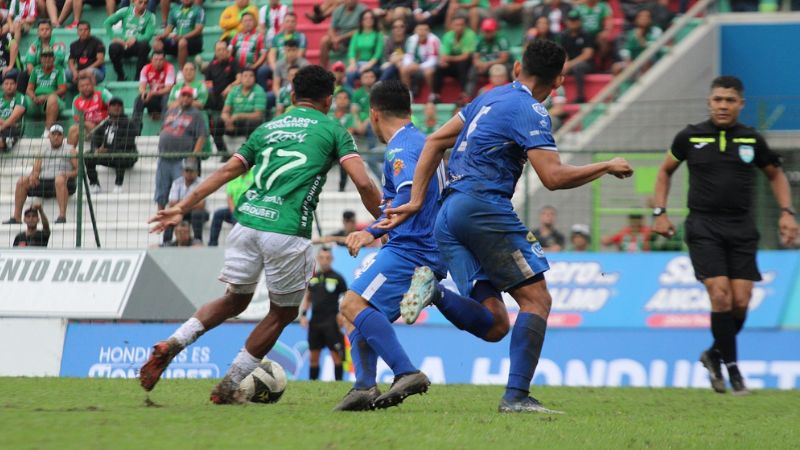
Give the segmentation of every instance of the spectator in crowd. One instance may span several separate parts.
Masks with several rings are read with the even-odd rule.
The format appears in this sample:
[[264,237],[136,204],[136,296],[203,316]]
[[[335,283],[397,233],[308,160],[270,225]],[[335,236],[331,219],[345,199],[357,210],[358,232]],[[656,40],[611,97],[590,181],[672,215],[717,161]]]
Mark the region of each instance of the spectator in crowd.
[[345,239],[352,232],[357,231],[356,214],[350,210],[345,210],[342,215],[342,220],[343,228],[331,234],[312,240],[312,244],[318,244],[335,243],[341,246],[345,246]]
[[375,14],[371,10],[366,10],[361,13],[358,30],[350,39],[347,55],[349,66],[347,70],[347,84],[354,88],[356,79],[360,78],[362,74],[368,71],[374,71],[379,70],[381,58],[383,53],[384,37],[380,31]]
[[430,26],[426,23],[418,23],[415,28],[415,32],[407,41],[406,50],[400,72],[400,78],[403,83],[414,91],[413,83],[414,79],[422,75],[429,87],[433,87],[433,79],[436,69],[440,52],[440,39],[430,31]]
[[500,64],[496,64],[491,66],[488,73],[489,77],[489,83],[481,88],[478,93],[478,95],[485,93],[496,87],[503,86],[509,82],[508,75],[508,71],[507,66]]
[[258,23],[260,32],[266,36],[267,42],[270,42],[281,30],[286,16],[289,12],[289,9],[287,5],[283,4],[281,0],[269,0],[268,4],[262,7],[259,12],[259,19]]
[[425,134],[429,135],[438,129],[442,124],[438,119],[436,102],[427,102],[424,107],[422,117],[414,117],[412,120],[415,126]]
[[201,53],[203,49],[203,40],[202,35],[205,22],[205,12],[201,5],[194,4],[193,0],[181,0],[180,7],[172,9],[169,13],[168,23],[163,32],[155,37],[153,44],[154,51],[162,51],[170,55],[177,56],[178,67],[183,67],[188,57]]
[[395,20],[399,19],[406,20],[410,19],[412,15],[413,0],[379,0],[378,7],[373,10],[375,15],[378,20],[382,20],[387,26]]
[[224,155],[229,154],[223,140],[224,126],[220,116],[227,96],[232,88],[239,84],[237,78],[239,70],[238,65],[231,54],[226,41],[218,41],[215,45],[214,59],[205,67],[204,74],[208,91],[208,99],[206,103],[206,110],[209,114],[210,126],[211,133],[218,152]]
[[0,154],[12,150],[22,134],[24,126],[24,116],[28,108],[29,102],[25,96],[17,91],[17,82],[15,74],[6,74],[3,80],[2,90],[4,94],[0,98]]
[[208,91],[205,82],[201,79],[197,79],[197,69],[195,63],[190,61],[184,64],[182,70],[183,80],[176,83],[171,89],[168,101],[169,107],[174,107],[178,105],[181,90],[186,87],[192,89],[193,106],[205,114],[204,108],[208,99]]
[[[349,91],[341,90],[335,94],[332,109],[329,114],[331,118],[338,122],[354,136],[358,136],[363,137],[367,135],[367,129],[369,125],[369,113],[364,114],[358,104],[351,102],[351,97]],[[344,169],[340,164],[339,192],[343,192],[347,184],[348,175]]]
[[[183,154],[193,153],[200,154],[205,144],[208,134],[204,118],[200,110],[193,106],[193,97],[194,91],[189,87],[184,87],[180,92],[178,105],[166,111],[159,136],[158,148],[159,154],[156,172],[156,182],[154,199],[160,211],[166,206],[173,181],[182,175],[182,162]],[[198,167],[195,171],[199,173],[199,162],[194,162]]]
[[319,24],[332,15],[336,8],[342,4],[344,0],[322,0],[322,2],[313,6],[313,12],[309,13],[308,11],[304,16],[314,23]]
[[97,192],[101,190],[96,167],[97,165],[113,168],[115,172],[115,184],[113,190],[114,194],[122,193],[125,173],[126,170],[132,168],[138,159],[138,152],[135,139],[138,134],[139,126],[136,122],[126,116],[122,99],[113,96],[108,103],[108,117],[95,128],[91,136],[93,155],[86,159],[87,176],[89,180],[90,186],[97,186]]
[[553,35],[559,35],[566,29],[566,20],[569,13],[572,9],[571,3],[563,0],[551,0],[548,2],[543,2],[535,7],[533,15],[526,17],[532,22],[524,24],[525,29],[531,28],[536,19],[543,16],[547,17],[551,28],[550,30]]
[[413,16],[416,23],[426,22],[431,27],[443,24],[447,15],[447,12],[450,1],[448,0],[414,0],[413,9]]
[[561,44],[564,48],[567,54],[567,60],[564,67],[564,73],[574,75],[577,94],[574,103],[585,103],[586,99],[585,88],[585,75],[593,70],[592,61],[594,54],[594,39],[582,29],[581,16],[577,11],[574,10],[569,13],[567,23],[567,30],[562,33],[561,38]]
[[557,210],[554,206],[546,205],[540,209],[539,220],[539,227],[532,231],[533,235],[539,242],[543,249],[547,251],[557,252],[563,250],[565,243],[565,238],[563,234],[556,229]]
[[550,94],[543,104],[550,114],[552,130],[557,130],[561,126],[563,121],[568,116],[564,106],[567,102],[565,89],[564,89],[563,85],[557,88],[552,90]]
[[350,86],[346,85],[346,81],[345,66],[343,62],[337,61],[331,66],[331,70],[334,75],[334,96],[343,89],[352,95],[353,91]]
[[242,30],[235,34],[231,41],[231,48],[235,59],[240,70],[246,68],[252,68],[259,71],[263,68],[268,68],[265,64],[267,60],[267,51],[263,34],[256,31],[256,21],[255,16],[246,11],[242,16],[241,20]]
[[295,66],[299,68],[303,67],[309,64],[308,61],[300,56],[300,51],[297,42],[290,40],[285,43],[283,48],[285,57],[277,62],[273,76],[272,91],[275,98],[279,97],[280,89],[288,82],[288,74],[289,68]]
[[159,120],[162,113],[166,110],[167,100],[170,92],[176,80],[175,71],[173,65],[165,60],[165,56],[163,52],[159,51],[154,51],[149,64],[145,65],[140,73],[139,82],[139,95],[136,99],[134,106],[133,119],[140,123],[143,112],[146,106],[153,120]]
[[226,188],[226,192],[227,206],[219,208],[214,212],[210,228],[210,233],[208,246],[218,246],[219,237],[221,232],[223,223],[227,223],[233,225],[237,223],[236,219],[233,213],[240,197],[249,190],[253,183],[253,171],[249,171],[227,183]]
[[[507,23],[516,24],[529,25],[532,18],[535,18],[534,8],[541,3],[537,0],[501,0],[500,4],[494,14],[495,18]],[[524,28],[527,30],[531,26]]]
[[557,35],[552,30],[550,20],[546,15],[541,15],[535,21],[533,27],[528,29],[524,38],[523,46],[540,39],[553,41],[557,41]]
[[489,68],[496,64],[509,65],[510,59],[510,45],[508,39],[502,34],[498,33],[498,24],[496,20],[492,18],[486,18],[481,24],[481,33],[474,53],[472,57],[472,65],[469,72],[466,94],[469,96],[474,96],[477,87],[482,79],[488,77]]
[[161,244],[162,247],[202,247],[203,244],[201,240],[193,236],[192,231],[192,227],[189,222],[184,220],[174,227],[175,239]]
[[585,252],[590,250],[589,247],[591,242],[590,229],[588,225],[582,224],[574,224],[571,228],[570,237],[571,251],[580,252]]
[[436,69],[429,101],[438,102],[442,89],[445,76],[455,77],[458,81],[462,91],[467,87],[468,77],[472,63],[473,53],[477,48],[478,36],[474,31],[466,26],[466,18],[462,15],[455,15],[451,21],[450,26],[450,31],[446,32],[442,38],[441,45],[441,51]]
[[625,64],[618,48],[616,39],[597,41],[592,62],[592,73],[604,73],[616,75],[620,73],[624,68]]
[[67,152],[64,140],[64,131],[62,125],[54,124],[48,130],[48,137],[42,151],[35,160],[30,175],[21,177],[17,182],[15,191],[13,216],[3,224],[20,224],[23,205],[28,197],[56,198],[59,211],[55,224],[66,223],[66,213],[69,196],[74,194],[76,187],[76,178],[78,170],[76,151]]
[[662,30],[653,24],[651,11],[647,9],[642,9],[635,15],[634,26],[626,35],[624,46],[621,52],[624,61],[626,65],[636,59],[648,46],[656,41],[662,35]]
[[21,59],[19,56],[19,49],[18,42],[11,33],[7,33],[3,34],[0,34],[0,80],[9,74],[18,78],[22,70],[22,64]]
[[37,26],[38,37],[29,47],[25,59],[27,73],[31,74],[34,68],[41,65],[41,56],[42,52],[47,51],[52,52],[54,59],[54,65],[59,68],[64,69],[65,65],[67,50],[63,42],[53,42],[52,37],[52,25],[47,21],[40,21]]
[[[181,201],[200,185],[202,179],[199,175],[199,161],[195,158],[190,157],[183,160],[182,167],[182,175],[173,181],[170,188],[168,200],[168,206],[171,207]],[[203,224],[209,220],[209,214],[205,207],[205,202],[204,200],[197,203],[188,213],[184,214],[183,220],[191,223],[192,233],[195,238],[202,242]],[[164,243],[172,241],[172,228],[168,227],[164,233]]]
[[[654,2],[647,2],[647,8],[651,11],[654,24],[663,30],[667,30],[671,25],[675,17],[675,15],[670,8],[669,4],[669,0],[657,0]],[[632,19],[628,19],[629,22],[632,22]]]
[[[117,76],[117,81],[127,81],[123,66],[123,59],[135,57],[137,61],[136,68],[136,74],[140,73],[147,62],[150,49],[150,42],[155,33],[156,21],[155,15],[146,8],[147,0],[134,0],[133,5],[121,9],[103,21],[107,36],[112,38],[109,47],[109,55]],[[114,27],[117,23],[121,23],[120,31],[116,33]]]
[[341,52],[347,49],[351,38],[358,29],[360,15],[368,8],[363,4],[359,3],[358,0],[344,0],[343,4],[339,6],[333,11],[331,24],[326,35],[321,39],[320,46],[320,65],[324,67],[328,67],[330,51]]
[[36,4],[36,0],[11,0],[8,12],[7,20],[11,25],[9,31],[13,36],[13,40],[17,43],[21,42],[22,36],[27,35],[36,22],[38,14]]
[[265,121],[266,93],[256,82],[255,72],[251,67],[242,71],[240,76],[241,84],[233,88],[228,95],[220,118],[224,124],[224,131],[226,148],[235,153],[250,134]]
[[219,20],[219,25],[223,32],[220,39],[227,41],[231,39],[237,32],[241,32],[243,29],[242,19],[245,13],[249,13],[254,20],[260,15],[257,6],[248,0],[235,0],[233,4],[225,8],[222,13]]
[[[73,117],[73,124],[69,127],[67,143],[74,147],[78,145],[80,121],[80,115],[84,116],[85,139],[90,141],[91,133],[94,131],[95,127],[108,117],[108,108],[112,95],[107,89],[96,89],[94,78],[86,72],[78,77],[78,95],[74,98],[72,107]],[[92,193],[99,193],[99,186]]]
[[592,37],[595,42],[608,40],[613,28],[613,14],[610,6],[606,1],[596,0],[585,0],[576,4],[575,9],[580,16],[582,23],[583,31]]
[[454,16],[458,14],[463,14],[467,16],[469,25],[472,30],[477,31],[481,20],[488,17],[490,8],[489,0],[450,0],[447,12],[446,22],[451,23]]
[[279,91],[276,100],[276,114],[279,115],[285,113],[293,107],[291,97],[293,90],[293,81],[295,75],[300,68],[294,64],[287,69],[286,81]]
[[374,72],[370,71],[361,72],[360,78],[361,86],[353,92],[352,99],[353,104],[357,105],[363,120],[367,120],[368,118],[370,106],[370,93],[377,80]]
[[402,63],[403,57],[405,50],[407,36],[406,33],[406,21],[399,19],[392,22],[390,31],[385,38],[384,47],[384,53],[382,59],[381,72],[380,79],[381,81],[399,78],[399,67]]
[[[65,27],[66,29],[70,29],[74,28],[80,24],[83,10],[84,0],[64,0],[62,9],[58,19],[58,23],[54,23],[55,27],[65,23],[71,12],[73,15],[73,22]],[[116,10],[115,0],[86,0],[91,6],[100,6],[104,4],[107,16],[111,16]],[[49,11],[50,5],[56,3],[49,0],[47,0],[48,11]]]
[[304,59],[307,46],[307,39],[305,34],[296,30],[297,22],[297,18],[294,13],[288,12],[285,17],[281,28],[281,32],[275,35],[270,42],[267,59],[267,63],[259,68],[256,73],[257,77],[257,83],[262,86],[265,90],[268,90],[267,81],[272,78],[273,74],[278,62],[286,58],[284,49],[286,42],[293,41],[297,43],[299,57]]
[[[51,233],[48,219],[40,203],[34,203],[30,208],[26,209],[23,216],[26,230],[16,235],[13,242],[13,247],[47,247]],[[37,229],[41,218],[42,230]]]
[[35,118],[40,118],[44,115],[46,131],[57,121],[60,112],[64,107],[64,99],[67,89],[63,69],[56,67],[54,61],[55,57],[52,50],[48,49],[41,52],[41,64],[33,69],[27,88],[27,94],[31,101],[30,115]]
[[82,21],[77,25],[78,39],[71,44],[68,62],[69,69],[66,73],[66,82],[71,83],[76,81],[80,75],[85,74],[94,78],[96,84],[103,81],[105,77],[105,46],[101,40],[96,37],[91,35],[91,28],[88,22]]
[[628,214],[628,225],[624,227],[614,235],[606,236],[602,238],[602,245],[616,247],[618,251],[625,252],[629,252],[650,251],[650,228],[644,225],[642,214],[636,213]]

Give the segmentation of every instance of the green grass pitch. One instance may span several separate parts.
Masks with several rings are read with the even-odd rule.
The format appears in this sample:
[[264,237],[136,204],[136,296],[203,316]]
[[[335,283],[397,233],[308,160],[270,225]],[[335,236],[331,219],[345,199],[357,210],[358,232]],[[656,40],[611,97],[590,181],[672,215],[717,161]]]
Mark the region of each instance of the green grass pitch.
[[762,449],[795,448],[800,444],[800,391],[759,391],[748,397],[715,394],[709,390],[583,388],[534,388],[534,392],[547,406],[567,412],[559,416],[531,414],[503,415],[495,412],[502,386],[432,385],[428,395],[411,397],[398,408],[368,412],[330,412],[349,387],[347,383],[291,382],[279,403],[270,405],[216,406],[207,401],[214,380],[162,380],[149,397],[157,406],[145,406],[147,397],[134,380],[34,378],[0,378],[0,449],[35,448],[203,448],[382,449],[405,448],[435,449],[630,448],[755,448]]

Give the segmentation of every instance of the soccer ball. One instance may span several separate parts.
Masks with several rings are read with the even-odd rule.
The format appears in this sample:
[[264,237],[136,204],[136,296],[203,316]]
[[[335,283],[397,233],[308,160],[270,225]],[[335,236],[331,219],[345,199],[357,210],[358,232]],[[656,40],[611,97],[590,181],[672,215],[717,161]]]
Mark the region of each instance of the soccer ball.
[[284,369],[277,362],[265,359],[255,370],[244,378],[240,384],[239,389],[244,395],[247,400],[254,403],[275,403],[280,399],[284,392],[287,385],[287,378]]

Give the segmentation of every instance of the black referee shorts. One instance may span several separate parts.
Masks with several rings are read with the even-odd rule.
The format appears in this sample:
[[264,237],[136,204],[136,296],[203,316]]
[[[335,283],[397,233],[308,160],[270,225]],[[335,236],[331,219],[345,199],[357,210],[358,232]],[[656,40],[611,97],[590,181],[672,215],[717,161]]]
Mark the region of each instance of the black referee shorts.
[[685,237],[696,278],[701,281],[707,278],[725,276],[731,279],[739,279],[757,281],[762,279],[756,260],[757,246],[760,235],[750,215],[734,216],[710,216],[694,214],[690,214],[685,223]]
[[310,350],[320,350],[324,348],[337,352],[341,354],[344,349],[344,338],[338,325],[334,320],[330,322],[318,323],[310,323],[308,330],[308,342]]

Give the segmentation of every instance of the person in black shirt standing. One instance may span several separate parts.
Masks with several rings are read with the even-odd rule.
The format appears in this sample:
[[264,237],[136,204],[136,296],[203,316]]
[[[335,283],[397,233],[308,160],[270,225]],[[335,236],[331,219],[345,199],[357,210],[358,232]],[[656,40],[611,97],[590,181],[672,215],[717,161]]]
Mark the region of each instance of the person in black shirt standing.
[[[344,351],[344,341],[339,322],[339,299],[347,290],[347,284],[343,277],[332,269],[333,256],[330,249],[324,247],[318,252],[317,259],[318,264],[316,272],[309,282],[309,286],[301,310],[301,325],[308,328],[308,339],[310,354],[310,380],[317,380],[319,376],[319,363],[320,353],[323,348],[328,348],[334,362],[335,372],[335,379],[340,382],[343,378],[343,368],[342,363]],[[312,307],[312,313],[310,321],[306,318],[309,302]]]
[[102,82],[105,77],[105,68],[104,64],[105,52],[105,46],[101,40],[96,37],[91,35],[91,28],[89,23],[85,21],[80,21],[77,28],[79,39],[70,44],[70,51],[68,65],[68,70],[65,71],[66,81],[69,83],[77,83],[79,76],[85,72],[95,78],[95,84]]
[[[27,227],[26,231],[20,232],[15,238],[13,242],[13,247],[31,247],[29,246],[45,247],[48,245],[50,234],[49,222],[40,204],[36,203],[24,212],[24,221]],[[38,231],[38,226],[40,218],[42,223],[43,229]]]
[[582,30],[582,20],[580,15],[577,10],[571,10],[567,16],[567,28],[559,37],[560,44],[563,46],[567,54],[567,60],[564,67],[564,73],[570,75],[574,76],[576,88],[576,98],[571,100],[575,103],[583,103],[587,100],[585,92],[584,83],[585,75],[591,72],[593,69],[592,61],[594,56],[594,38]]
[[713,80],[708,101],[711,119],[687,127],[677,134],[670,150],[657,175],[653,231],[670,238],[676,229],[666,216],[666,203],[671,177],[682,161],[686,161],[689,169],[688,217],[685,222],[685,237],[696,278],[706,286],[711,303],[711,329],[714,340],[712,347],[701,354],[700,360],[709,372],[712,386],[716,392],[724,393],[726,388],[721,368],[723,362],[726,366],[733,394],[748,394],[747,389],[737,365],[737,347],[736,336],[744,324],[754,282],[762,279],[756,263],[756,253],[759,235],[752,217],[752,199],[755,187],[756,167],[765,173],[781,211],[779,226],[784,241],[793,242],[798,232],[789,184],[781,166],[780,157],[771,151],[765,140],[757,131],[738,122],[738,116],[744,105],[742,81],[732,76],[721,76]]
[[240,84],[238,80],[239,69],[236,60],[231,54],[228,45],[225,41],[220,41],[215,44],[214,53],[214,59],[205,67],[204,74],[208,91],[208,98],[205,108],[209,114],[210,126],[210,133],[220,154],[227,155],[228,151],[223,139],[224,129],[224,123],[220,117],[228,92],[236,85]]

